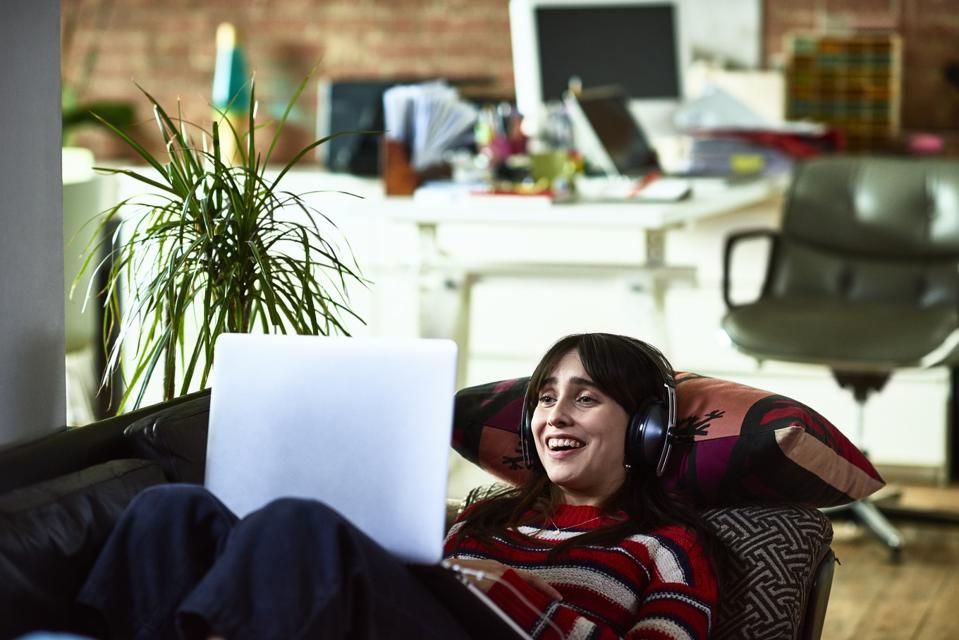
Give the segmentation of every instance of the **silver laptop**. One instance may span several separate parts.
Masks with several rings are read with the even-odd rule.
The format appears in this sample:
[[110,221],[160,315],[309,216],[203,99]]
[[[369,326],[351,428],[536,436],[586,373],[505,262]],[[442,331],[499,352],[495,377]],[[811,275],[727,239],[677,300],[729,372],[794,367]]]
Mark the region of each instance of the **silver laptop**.
[[205,485],[241,518],[278,497],[293,496],[318,499],[333,507],[394,555],[409,563],[436,564],[442,557],[449,452],[455,384],[456,346],[451,340],[392,339],[226,334],[217,339],[214,360]]

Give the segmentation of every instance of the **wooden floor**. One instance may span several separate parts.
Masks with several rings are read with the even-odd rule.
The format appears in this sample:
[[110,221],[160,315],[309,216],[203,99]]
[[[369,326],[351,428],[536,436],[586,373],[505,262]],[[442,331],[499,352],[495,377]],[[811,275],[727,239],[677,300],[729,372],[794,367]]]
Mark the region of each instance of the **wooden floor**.
[[[834,525],[835,535],[833,549],[841,564],[836,569],[822,636],[823,640],[878,639],[959,640],[959,526],[896,522],[905,542],[901,564],[890,564],[888,552],[870,535],[851,522],[836,521]],[[901,505],[913,507],[928,507],[959,512],[959,485],[950,488],[902,487]]]

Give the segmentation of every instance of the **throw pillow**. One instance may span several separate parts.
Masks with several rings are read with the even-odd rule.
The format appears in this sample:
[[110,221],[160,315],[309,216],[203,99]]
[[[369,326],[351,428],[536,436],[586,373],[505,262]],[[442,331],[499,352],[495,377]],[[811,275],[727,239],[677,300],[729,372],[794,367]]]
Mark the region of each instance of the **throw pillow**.
[[[701,506],[787,502],[819,507],[840,505],[866,497],[883,486],[884,481],[868,460],[834,425],[806,405],[792,399],[738,383],[686,373],[676,375],[678,432],[692,437],[690,444],[676,447],[663,479],[667,487],[686,494]],[[527,377],[461,389],[456,395],[453,446],[463,456],[505,482],[519,483],[528,472],[523,463],[518,434]]]
[[705,522],[716,534],[728,552],[729,559],[716,618],[711,636],[715,639],[762,638],[800,638],[809,604],[810,591],[820,564],[831,552],[832,528],[828,518],[818,510],[792,506],[741,506],[705,509],[702,513]]

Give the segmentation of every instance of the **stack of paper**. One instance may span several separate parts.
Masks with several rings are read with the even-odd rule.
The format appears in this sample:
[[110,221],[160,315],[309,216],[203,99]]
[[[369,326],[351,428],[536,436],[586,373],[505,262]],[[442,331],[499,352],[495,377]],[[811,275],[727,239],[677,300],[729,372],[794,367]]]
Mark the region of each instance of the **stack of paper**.
[[445,152],[471,142],[477,117],[477,109],[459,98],[456,90],[440,82],[412,85],[400,85],[387,90],[384,94],[384,120],[387,136],[402,142],[410,149],[412,167],[419,171],[441,163]]

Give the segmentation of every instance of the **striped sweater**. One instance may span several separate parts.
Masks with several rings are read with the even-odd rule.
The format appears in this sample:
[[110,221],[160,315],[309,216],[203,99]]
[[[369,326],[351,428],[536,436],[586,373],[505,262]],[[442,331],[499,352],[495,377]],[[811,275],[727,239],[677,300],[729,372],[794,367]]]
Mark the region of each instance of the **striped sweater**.
[[496,539],[494,549],[466,539],[453,551],[453,537],[462,525],[460,520],[454,524],[446,540],[446,556],[496,560],[510,567],[536,573],[563,594],[563,601],[557,601],[527,582],[514,571],[508,569],[488,593],[491,599],[534,638],[561,638],[682,640],[708,638],[716,608],[717,588],[712,568],[694,534],[679,526],[668,526],[646,534],[630,536],[614,546],[574,547],[559,560],[548,562],[546,556],[551,547],[568,538],[614,522],[596,507],[562,505],[552,519],[540,528],[523,526],[518,530],[535,540],[529,540],[510,531]]

